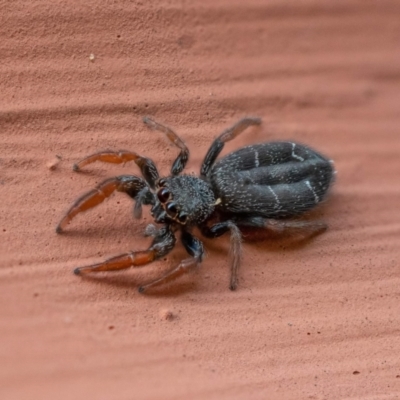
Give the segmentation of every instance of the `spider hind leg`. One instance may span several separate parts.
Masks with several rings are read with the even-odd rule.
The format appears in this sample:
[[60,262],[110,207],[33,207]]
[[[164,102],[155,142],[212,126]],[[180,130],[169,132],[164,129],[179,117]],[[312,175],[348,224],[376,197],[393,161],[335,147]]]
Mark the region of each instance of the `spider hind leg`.
[[235,124],[229,128],[225,130],[214,140],[205,157],[202,164],[200,174],[201,177],[207,177],[215,161],[220,153],[224,147],[225,143],[233,139],[250,126],[261,125],[261,118],[255,117],[245,117],[240,120]]
[[242,238],[241,233],[237,225],[234,221],[228,220],[229,221],[220,222],[213,225],[209,227],[205,224],[199,226],[202,234],[206,237],[211,238],[215,238],[220,236],[229,231],[231,235],[230,238],[230,246],[231,268],[231,273],[229,289],[233,291],[237,289],[238,281],[238,271],[240,266],[242,254],[242,245],[241,247]]

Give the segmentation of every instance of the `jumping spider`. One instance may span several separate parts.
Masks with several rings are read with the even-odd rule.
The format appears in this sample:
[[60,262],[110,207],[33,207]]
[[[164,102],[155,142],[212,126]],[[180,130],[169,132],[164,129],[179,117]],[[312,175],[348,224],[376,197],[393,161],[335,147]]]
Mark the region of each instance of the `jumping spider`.
[[62,219],[56,230],[59,234],[77,214],[97,206],[115,191],[124,192],[135,200],[134,213],[135,218],[141,218],[142,205],[152,205],[151,213],[156,223],[163,225],[160,229],[150,224],[146,232],[154,238],[148,250],[125,253],[97,264],[76,268],[73,272],[78,275],[101,271],[114,271],[147,264],[166,255],[174,248],[176,241],[175,232],[180,230],[182,244],[190,256],[161,277],[139,287],[139,293],[174,279],[195,268],[202,262],[204,251],[202,242],[190,232],[195,225],[205,237],[214,238],[230,231],[232,256],[231,267],[230,290],[236,290],[241,256],[241,233],[238,227],[315,229],[320,231],[327,227],[322,223],[291,219],[313,208],[324,199],[333,180],[334,172],[332,162],[307,146],[291,142],[271,142],[252,145],[241,148],[216,161],[226,142],[232,140],[248,127],[261,124],[261,119],[254,117],[243,118],[234,125],[227,129],[214,140],[203,161],[199,177],[180,174],[188,161],[189,151],[185,144],[174,131],[146,116],[143,121],[149,128],[161,131],[180,149],[180,153],[173,163],[170,176],[160,178],[153,160],[129,151],[102,151],[89,156],[74,165],[75,172],[95,161],[118,164],[133,161],[140,167],[144,179],[133,175],[123,175],[107,179],[77,200]]

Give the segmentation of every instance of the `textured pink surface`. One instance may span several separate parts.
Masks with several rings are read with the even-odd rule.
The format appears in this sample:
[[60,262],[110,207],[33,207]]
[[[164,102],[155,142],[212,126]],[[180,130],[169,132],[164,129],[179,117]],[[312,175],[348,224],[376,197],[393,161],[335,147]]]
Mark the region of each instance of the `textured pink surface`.
[[[400,16],[399,1],[256,1],[121,1],[23,1],[1,2],[0,25],[0,125],[1,129],[0,180],[0,397],[6,399],[391,399],[400,398],[400,264]],[[181,248],[152,266],[84,280],[72,275],[72,269],[132,249],[143,249],[150,241],[140,235],[150,218],[134,222],[131,201],[119,194],[94,210],[76,217],[65,235],[55,235],[55,225],[74,199],[106,177],[138,171],[134,165],[119,166],[94,164],[83,173],[74,173],[70,167],[80,158],[100,149],[130,149],[153,158],[165,174],[176,152],[161,134],[146,130],[140,119],[149,114],[175,128],[193,151],[187,170],[195,173],[214,135],[244,115],[263,116],[263,126],[249,131],[227,146],[227,151],[255,141],[291,139],[309,144],[334,158],[339,175],[330,200],[316,213],[330,225],[329,231],[303,246],[291,245],[276,239],[245,243],[238,292],[229,292],[228,239],[206,240],[207,258],[198,272],[153,295],[138,295],[136,285],[173,266],[185,254]]]

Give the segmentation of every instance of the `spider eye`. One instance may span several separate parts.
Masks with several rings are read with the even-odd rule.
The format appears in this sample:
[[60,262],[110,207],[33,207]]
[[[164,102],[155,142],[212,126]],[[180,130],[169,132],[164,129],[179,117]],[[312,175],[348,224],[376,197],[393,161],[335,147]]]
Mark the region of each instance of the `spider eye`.
[[161,180],[160,178],[157,184],[159,187],[163,187],[165,186],[167,181],[166,180],[165,178],[161,178]]
[[188,214],[182,213],[178,215],[178,220],[181,224],[185,224],[187,220],[187,215]]
[[157,196],[159,200],[161,203],[165,203],[169,198],[170,197],[170,193],[168,189],[164,188],[162,188],[162,189],[158,191]]
[[166,208],[169,215],[173,217],[175,217],[178,212],[177,208],[175,204],[175,203],[170,202],[172,203],[168,203]]

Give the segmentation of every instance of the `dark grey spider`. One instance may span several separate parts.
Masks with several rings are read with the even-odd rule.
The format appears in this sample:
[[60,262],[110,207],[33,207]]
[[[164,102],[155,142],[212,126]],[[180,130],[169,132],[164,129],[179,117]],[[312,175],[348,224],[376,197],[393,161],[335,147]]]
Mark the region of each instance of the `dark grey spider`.
[[149,224],[148,234],[154,237],[151,246],[146,250],[126,253],[97,264],[76,268],[73,272],[78,275],[101,271],[113,271],[147,264],[166,255],[174,248],[176,241],[175,232],[181,230],[181,242],[190,256],[161,277],[139,287],[139,293],[172,280],[198,266],[203,258],[204,250],[202,242],[190,232],[196,225],[205,237],[214,238],[230,231],[232,255],[230,289],[235,290],[237,286],[237,277],[241,256],[241,233],[238,227],[275,228],[314,228],[321,231],[327,226],[319,222],[301,221],[289,218],[298,216],[318,205],[325,197],[333,181],[334,170],[331,161],[309,147],[292,142],[269,142],[244,147],[215,162],[226,142],[233,139],[249,126],[261,124],[261,119],[254,117],[243,118],[216,138],[207,153],[201,167],[200,176],[180,175],[188,160],[189,150],[174,131],[146,116],[143,121],[150,128],[161,131],[181,150],[172,167],[170,176],[161,178],[153,161],[130,151],[106,151],[93,154],[74,165],[75,172],[88,164],[98,161],[118,164],[133,160],[140,168],[144,179],[133,175],[123,175],[107,179],[77,200],[62,219],[56,230],[59,234],[77,214],[96,206],[116,191],[125,193],[135,200],[134,216],[140,219],[143,205],[152,205],[151,213],[156,223],[164,225],[158,229]]

